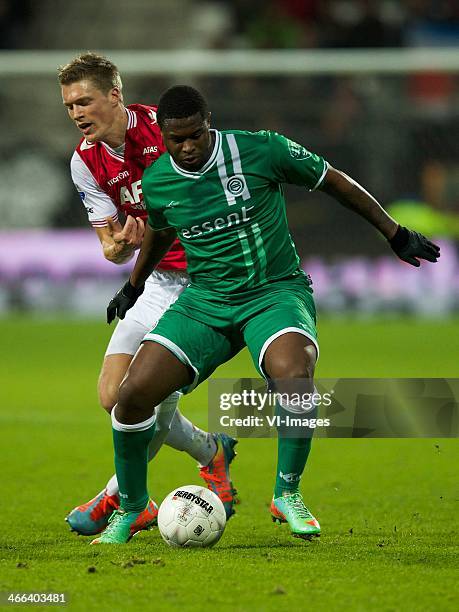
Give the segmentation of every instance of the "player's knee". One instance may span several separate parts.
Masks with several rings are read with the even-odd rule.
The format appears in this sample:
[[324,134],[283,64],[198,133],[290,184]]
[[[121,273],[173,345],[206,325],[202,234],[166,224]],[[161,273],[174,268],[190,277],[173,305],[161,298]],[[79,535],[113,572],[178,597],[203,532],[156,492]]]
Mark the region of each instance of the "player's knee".
[[306,374],[305,378],[313,378],[315,370],[315,367],[317,359],[317,348],[313,345],[307,345],[304,350],[305,361],[303,366],[305,370]]
[[118,397],[119,385],[111,383],[110,381],[101,377],[99,381],[98,388],[98,392],[99,402],[101,406],[104,410],[110,414],[113,407],[117,402]]
[[152,414],[154,404],[151,399],[145,392],[145,386],[139,381],[132,376],[127,376],[123,381],[119,387],[117,404],[118,404],[117,412],[128,413],[132,416],[135,414],[142,418],[148,418]]
[[281,362],[279,363],[273,364],[269,371],[267,372],[269,377],[273,379],[307,379],[313,377],[314,370],[305,366],[304,364],[298,364],[286,362]]
[[272,360],[269,364],[265,364],[266,369],[268,376],[272,379],[312,379],[314,375],[317,352],[314,346],[309,345],[305,347],[304,352],[301,358],[294,359],[290,356],[287,358],[279,358]]

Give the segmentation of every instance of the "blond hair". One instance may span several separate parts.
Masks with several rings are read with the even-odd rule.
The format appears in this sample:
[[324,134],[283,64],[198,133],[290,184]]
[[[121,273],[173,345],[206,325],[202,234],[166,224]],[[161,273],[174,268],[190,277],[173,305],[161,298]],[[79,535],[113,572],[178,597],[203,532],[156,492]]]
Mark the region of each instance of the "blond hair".
[[122,88],[122,83],[119,71],[116,65],[104,56],[91,52],[86,52],[75,57],[72,61],[58,69],[58,80],[61,85],[68,85],[86,79],[91,80],[94,85],[106,95],[112,88],[118,88],[121,92]]

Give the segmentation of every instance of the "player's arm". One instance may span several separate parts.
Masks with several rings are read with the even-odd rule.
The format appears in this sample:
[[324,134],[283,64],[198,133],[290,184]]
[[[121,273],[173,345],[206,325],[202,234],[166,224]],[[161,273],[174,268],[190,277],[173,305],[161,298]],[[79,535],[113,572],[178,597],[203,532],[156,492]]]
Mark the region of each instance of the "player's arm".
[[269,146],[269,157],[271,170],[275,181],[307,186],[311,191],[320,189],[328,194],[345,206],[363,217],[383,234],[398,257],[414,266],[419,267],[420,263],[417,257],[433,262],[437,261],[440,252],[439,248],[422,235],[399,225],[362,186],[344,173],[332,167],[320,156],[309,151],[302,145],[274,132],[267,132],[265,138]]
[[148,277],[169,250],[176,237],[176,231],[171,227],[159,230],[154,230],[148,223],[145,230],[144,239],[133,270],[130,276],[129,281],[133,287],[137,288],[142,287]]
[[141,246],[145,230],[145,225],[142,219],[137,217],[128,216],[123,227],[119,221],[115,221],[110,217],[106,218],[107,225],[103,227],[96,227],[95,230],[102,246],[104,257],[108,260],[114,263],[119,264],[125,263],[131,259],[136,249]]
[[95,230],[102,246],[104,256],[108,260],[117,264],[124,263],[133,257],[134,250],[140,246],[144,232],[144,222],[139,218],[128,217],[124,226],[118,221],[118,211],[115,203],[107,193],[103,191],[77,151],[75,151],[70,162],[71,176],[76,189],[88,214],[88,219]]
[[343,172],[336,169],[329,165],[328,169],[320,186],[319,189],[331,196],[349,209],[357,213],[363,217],[382,233],[387,240],[391,240],[395,235],[398,228],[398,224],[380,205],[374,197],[370,194],[360,185],[350,177]]
[[329,166],[327,171],[319,188],[349,209],[362,216],[384,235],[399,258],[417,267],[420,265],[419,258],[432,262],[436,262],[441,253],[439,247],[431,242],[423,235],[401,226],[386,212],[373,196],[366,191],[363,187],[343,172]]
[[173,228],[169,228],[158,230],[154,230],[147,224],[143,241],[133,270],[129,279],[109,303],[107,310],[107,322],[110,324],[117,315],[121,319],[123,319],[128,309],[134,305],[138,297],[143,293],[145,281],[170,248],[176,237],[176,232]]

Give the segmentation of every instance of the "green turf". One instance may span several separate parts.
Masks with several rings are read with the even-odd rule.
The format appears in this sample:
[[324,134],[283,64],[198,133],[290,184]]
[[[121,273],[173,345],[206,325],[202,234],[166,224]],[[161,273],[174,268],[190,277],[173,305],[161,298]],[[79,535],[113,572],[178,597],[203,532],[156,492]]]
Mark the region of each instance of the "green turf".
[[[274,477],[275,440],[242,440],[232,474],[243,500],[219,544],[211,550],[169,550],[156,531],[144,533],[124,548],[89,548],[88,540],[69,533],[63,519],[68,509],[95,494],[112,473],[111,436],[107,416],[97,406],[95,383],[109,329],[95,322],[42,322],[29,319],[0,320],[1,356],[1,413],[2,499],[0,521],[0,591],[67,592],[72,610],[193,609],[205,606],[225,610],[429,610],[457,610],[458,592],[457,520],[459,499],[458,482],[459,449],[455,440],[316,440],[302,487],[308,504],[323,526],[322,539],[308,544],[290,537],[286,527],[272,525],[267,511]],[[458,322],[396,321],[358,323],[346,320],[321,322],[319,376],[457,376],[459,348]],[[197,470],[191,458],[164,448],[150,472],[151,493],[159,501],[176,485],[199,483]],[[201,425],[206,426],[206,389],[203,385],[182,402],[183,411]],[[256,374],[245,353],[218,372],[227,378]]]

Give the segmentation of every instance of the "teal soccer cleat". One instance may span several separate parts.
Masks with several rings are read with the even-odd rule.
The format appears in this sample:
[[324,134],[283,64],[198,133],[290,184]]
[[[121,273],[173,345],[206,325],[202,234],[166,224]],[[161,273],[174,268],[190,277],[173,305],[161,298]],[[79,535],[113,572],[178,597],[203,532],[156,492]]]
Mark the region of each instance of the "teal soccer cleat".
[[296,537],[310,540],[314,537],[320,537],[320,526],[317,520],[304,505],[303,499],[299,491],[294,493],[286,494],[280,497],[273,498],[270,509],[273,522],[283,523],[287,522],[290,527],[292,535]]
[[109,520],[108,525],[99,537],[95,539],[91,542],[92,545],[99,544],[126,544],[134,535],[142,530],[148,530],[157,524],[158,508],[154,501],[150,500],[147,506],[144,510],[139,512],[131,511],[128,512],[121,509],[115,510]]
[[108,495],[105,488],[95,497],[86,503],[75,508],[69,513],[65,520],[67,521],[72,531],[76,532],[80,535],[95,535],[103,531],[108,524],[109,519],[115,509],[119,509],[119,499],[118,495]]

